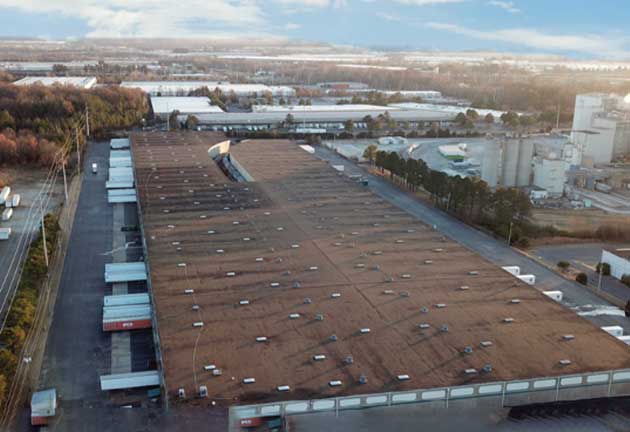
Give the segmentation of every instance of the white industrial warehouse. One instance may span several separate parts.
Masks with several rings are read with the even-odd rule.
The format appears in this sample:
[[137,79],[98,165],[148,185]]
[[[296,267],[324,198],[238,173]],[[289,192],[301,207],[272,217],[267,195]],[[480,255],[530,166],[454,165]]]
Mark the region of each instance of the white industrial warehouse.
[[206,87],[211,90],[218,89],[225,94],[233,93],[240,97],[257,96],[261,96],[267,92],[271,93],[273,97],[294,97],[296,93],[294,88],[283,86],[270,86],[259,84],[233,84],[228,82],[216,81],[125,81],[120,84],[121,87],[140,89],[152,96],[186,96],[192,91]]
[[168,115],[174,111],[177,111],[181,114],[201,114],[223,112],[221,108],[212,104],[209,98],[205,97],[181,97],[159,96],[152,96],[151,101],[152,109],[155,115],[163,119],[169,116]]
[[45,86],[64,85],[76,87],[85,89],[89,89],[96,85],[97,81],[96,77],[26,77],[12,83],[15,85],[22,86],[37,84]]

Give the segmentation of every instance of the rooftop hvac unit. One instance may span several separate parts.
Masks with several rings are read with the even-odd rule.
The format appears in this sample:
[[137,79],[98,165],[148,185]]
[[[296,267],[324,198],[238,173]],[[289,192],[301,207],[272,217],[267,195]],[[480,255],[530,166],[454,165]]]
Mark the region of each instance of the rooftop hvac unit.
[[249,378],[244,378],[242,381],[243,384],[252,384],[256,382],[255,378],[251,377],[247,377]]
[[428,311],[429,311],[427,307],[422,307],[420,310],[421,313],[428,313]]
[[380,269],[380,265],[376,264],[378,265],[375,265],[371,268],[375,271],[379,271]]
[[[223,254],[224,252],[224,250],[222,249],[217,249],[216,252],[218,254]],[[233,273],[232,276],[234,275],[234,272],[230,272]]]
[[376,255],[381,255],[384,253],[381,251],[375,251],[371,254]]
[[563,366],[567,366],[571,364],[572,363],[571,360],[565,359],[563,359],[559,361],[559,364]]
[[310,266],[309,269],[309,271],[317,271],[318,269],[318,267],[316,266]]
[[408,228],[407,233],[413,233],[417,231],[414,229],[409,229]]
[[192,310],[194,311],[198,311],[200,309],[199,305],[195,304],[192,305]]
[[566,341],[569,341],[575,339],[575,336],[571,334],[567,334],[563,335],[562,339]]
[[395,293],[394,290],[385,290],[384,289],[383,294],[388,295],[393,295]]
[[252,240],[248,237],[245,237],[244,236],[243,241],[249,241]]
[[410,379],[410,376],[406,374],[402,374],[404,375],[398,375],[397,377],[398,381],[406,381]]
[[348,356],[343,360],[344,364],[349,365],[353,364],[354,363],[353,358],[352,356]]
[[203,327],[204,325],[204,323],[202,322],[194,322],[193,325],[193,327]]
[[360,331],[361,334],[365,334],[370,333],[370,328],[361,328]]
[[514,319],[510,317],[508,317],[503,319],[503,323],[513,323],[514,321]]
[[430,328],[430,324],[426,323],[420,323],[422,324],[418,324],[418,328],[422,329],[426,329]]
[[289,319],[296,319],[300,318],[300,314],[298,313],[292,313],[289,315]]
[[363,374],[362,373],[359,377],[359,381],[358,379],[359,384],[367,384],[368,381],[366,376]]
[[479,274],[479,272],[477,271],[470,271],[469,270],[468,275],[474,276]]
[[280,284],[277,282],[271,282],[270,285],[272,287],[279,287]]
[[394,281],[393,277],[389,276],[387,276],[385,280],[386,283],[392,283]]
[[293,244],[292,243],[291,248],[298,248],[301,246],[298,244]]
[[257,262],[262,262],[265,260],[261,257],[258,257],[254,260]]
[[315,315],[315,319],[318,321],[323,321],[324,319],[324,315],[319,313]]
[[185,389],[183,388],[179,388],[178,391],[178,396],[180,399],[184,399],[186,396]]
[[446,308],[447,305],[444,303],[439,303],[435,305],[435,307],[440,309],[442,308]]
[[337,298],[341,297],[341,294],[339,293],[332,293],[331,296],[331,298]]
[[264,336],[259,336],[261,337],[256,337],[256,342],[267,342],[268,340],[268,338]]
[[395,243],[400,244],[404,243],[404,240],[400,239],[397,239]]
[[466,354],[472,354],[473,352],[473,348],[470,346],[466,346],[463,351]]
[[481,347],[489,347],[493,345],[494,344],[490,341],[481,341],[480,344]]
[[411,275],[409,274],[402,274],[401,277],[403,279],[410,279],[411,277]]
[[429,265],[433,264],[433,261],[431,260],[425,260],[424,263],[425,265]]
[[208,392],[207,387],[202,385],[202,386],[199,387],[199,397],[204,398],[205,398],[208,396]]
[[233,277],[237,274],[236,273],[232,271],[233,272],[227,272],[226,275],[228,277]]
[[490,364],[485,364],[483,367],[483,372],[488,373],[492,372],[492,365]]
[[222,370],[217,368],[217,369],[212,370],[212,375],[214,376],[218,376],[222,375]]
[[295,281],[292,286],[294,288],[300,288],[301,286],[301,285],[299,281]]
[[335,387],[343,385],[341,380],[333,380],[329,382],[329,386],[331,387]]
[[448,332],[449,330],[449,329],[448,325],[445,324],[441,326],[440,329],[443,332]]
[[330,336],[329,339],[330,341],[334,342],[338,340],[338,337],[334,334]]
[[313,355],[312,359],[315,361],[322,361],[326,359],[326,355],[321,354],[319,355]]
[[285,392],[290,391],[290,386],[287,385],[277,386],[277,391],[281,392]]
[[365,268],[365,264],[361,263],[357,263],[355,266],[355,268]]
[[469,368],[464,370],[464,373],[468,375],[477,374],[477,370],[473,368]]
[[208,230],[207,233],[210,234],[214,234],[217,233],[213,230]]
[[213,364],[208,364],[210,365],[205,365],[204,368],[205,371],[210,371],[216,369],[216,366]]
[[469,286],[460,286],[460,288],[459,289],[463,291],[469,290]]
[[442,248],[437,248],[433,249],[433,251],[439,253],[439,252],[443,252],[445,250]]
[[190,294],[194,294],[194,289],[186,289],[184,292],[184,293],[189,295]]
[[510,303],[513,304],[520,304],[521,302],[521,300],[519,299],[515,299],[517,298],[510,300]]
[[177,266],[180,267],[186,267],[186,263],[178,263]]
[[406,291],[402,291],[401,293],[400,291],[400,297],[406,298],[410,297],[410,293]]
[[250,301],[245,299],[239,301],[239,305],[249,305],[250,303]]

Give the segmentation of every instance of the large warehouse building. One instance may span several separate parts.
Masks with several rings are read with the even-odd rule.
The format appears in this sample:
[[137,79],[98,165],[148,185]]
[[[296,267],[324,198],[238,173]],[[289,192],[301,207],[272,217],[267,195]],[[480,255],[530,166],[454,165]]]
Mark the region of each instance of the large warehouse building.
[[37,84],[45,86],[64,85],[76,87],[85,89],[89,89],[96,85],[97,81],[96,77],[26,77],[12,83],[15,85],[22,86]]
[[[586,398],[600,393],[630,394],[630,360],[626,345],[462,246],[447,239],[288,140],[244,141],[233,146],[219,133],[140,133],[132,135],[132,149],[151,290],[154,299],[164,388],[169,399],[195,400],[198,405],[231,405],[231,431],[255,417],[457,398],[529,396],[537,391],[560,397]],[[232,181],[211,157],[223,158],[223,166],[238,170],[245,182]],[[584,374],[596,372],[592,381]]]
[[294,97],[296,93],[294,88],[286,86],[270,86],[259,84],[233,84],[228,82],[208,81],[125,81],[120,84],[121,87],[134,88],[140,89],[152,96],[186,96],[192,91],[206,87],[211,90],[218,88],[225,94],[229,94],[233,92],[238,96],[248,97],[253,96],[261,96],[267,92],[271,93],[273,97]]

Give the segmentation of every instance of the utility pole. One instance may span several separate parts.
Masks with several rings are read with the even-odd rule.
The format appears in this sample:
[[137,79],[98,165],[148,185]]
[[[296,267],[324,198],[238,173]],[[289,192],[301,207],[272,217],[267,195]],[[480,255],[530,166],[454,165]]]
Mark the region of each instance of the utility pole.
[[62,163],[62,169],[64,185],[65,202],[67,203],[68,199],[68,195],[67,180],[65,166],[65,160],[63,160]]
[[81,160],[80,149],[80,145],[79,136],[78,127],[75,127],[75,136],[77,151],[77,168],[79,175],[80,173]]
[[511,244],[511,237],[512,233],[513,223],[514,222],[510,221],[509,234],[508,233],[507,245],[510,246]]
[[45,229],[44,216],[44,212],[42,208],[41,219],[42,234],[44,253],[46,265],[47,269],[49,265],[49,263],[47,249],[47,245]]
[[600,262],[598,266],[599,268],[598,287],[598,291],[601,291],[602,278],[603,266],[603,262]]
[[559,129],[560,115],[560,105],[558,105],[557,116],[556,129]]
[[86,126],[86,136],[88,137],[90,136],[90,132],[89,113],[89,107],[86,102],[86,110],[85,114]]

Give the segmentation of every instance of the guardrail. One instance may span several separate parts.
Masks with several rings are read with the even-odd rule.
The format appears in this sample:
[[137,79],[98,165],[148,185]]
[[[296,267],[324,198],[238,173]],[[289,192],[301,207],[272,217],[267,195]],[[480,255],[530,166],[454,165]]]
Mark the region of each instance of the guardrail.
[[[501,406],[505,406],[506,400],[513,395],[533,394],[550,391],[553,394],[537,402],[555,402],[565,400],[575,400],[592,398],[630,395],[630,369],[619,370],[571,375],[479,384],[462,386],[349,396],[303,401],[286,401],[272,403],[230,407],[230,418],[239,420],[243,418],[259,417],[347,410],[399,405],[404,404],[438,402],[442,402],[444,408],[448,408],[449,402],[458,400],[491,397],[500,398]],[[578,391],[598,387],[600,391],[595,397],[592,392],[585,391],[582,398]],[[570,391],[570,395],[563,395],[565,390]]]

